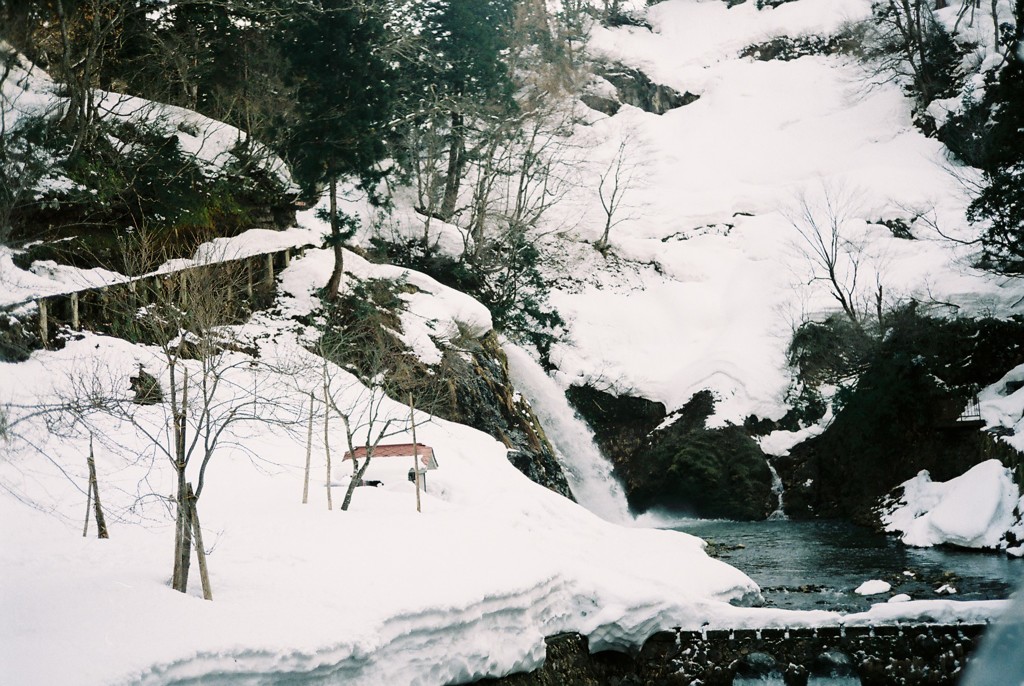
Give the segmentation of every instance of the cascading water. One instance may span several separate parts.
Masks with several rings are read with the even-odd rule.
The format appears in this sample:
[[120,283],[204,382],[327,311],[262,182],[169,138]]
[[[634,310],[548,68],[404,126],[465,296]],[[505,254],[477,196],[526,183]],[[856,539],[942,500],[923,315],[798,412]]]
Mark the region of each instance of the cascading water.
[[610,462],[603,456],[593,439],[593,434],[588,425],[578,417],[566,399],[563,390],[524,349],[507,342],[502,346],[509,362],[509,374],[515,386],[530,402],[547,435],[562,465],[571,489],[578,502],[584,507],[607,521],[624,524],[633,522],[622,486],[614,476]]
[[784,511],[783,502],[783,483],[777,471],[770,460],[766,460],[772,479],[771,491],[776,495],[777,501],[776,509],[766,518],[771,521],[778,521],[787,520],[788,518]]

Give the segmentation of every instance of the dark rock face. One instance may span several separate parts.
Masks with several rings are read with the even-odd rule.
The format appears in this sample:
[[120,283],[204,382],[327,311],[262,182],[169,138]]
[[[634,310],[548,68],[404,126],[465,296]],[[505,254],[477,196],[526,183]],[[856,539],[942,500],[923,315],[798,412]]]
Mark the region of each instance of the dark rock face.
[[701,516],[746,519],[762,519],[772,510],[771,477],[763,453],[742,428],[731,426],[708,430],[704,423],[715,407],[710,391],[700,392],[678,412],[674,422],[668,427],[654,431],[666,417],[664,405],[641,398],[611,395],[588,386],[570,388],[567,394],[571,403],[593,428],[598,445],[611,460],[623,481],[630,506],[639,511],[658,508]]
[[841,37],[804,36],[792,37],[782,36],[763,42],[750,45],[741,50],[739,57],[749,57],[759,61],[789,61],[810,55],[828,55],[840,53],[846,50],[847,46]]
[[655,431],[631,462],[627,479],[627,491],[631,506],[642,511],[656,506],[704,517],[721,517],[744,520],[763,519],[773,508],[770,471],[764,454],[743,428],[736,426],[707,429],[704,422],[714,409],[714,401],[710,391],[700,391],[678,413],[678,418],[668,427]]
[[687,105],[698,100],[699,96],[688,92],[681,94],[673,88],[655,83],[645,74],[638,70],[617,63],[606,65],[598,65],[595,72],[615,87],[618,102],[601,95],[589,94],[582,96],[583,102],[594,109],[610,115],[615,114],[622,104],[632,105],[648,112],[660,115],[673,109]]
[[18,317],[6,312],[0,312],[0,362],[20,362],[28,359],[32,350],[38,348],[40,344],[36,333],[32,331]]
[[632,456],[645,442],[648,436],[667,416],[666,409],[662,403],[635,396],[617,396],[597,389],[589,385],[569,387],[566,392],[567,399],[574,408],[587,422],[594,432],[596,442],[604,455],[611,459],[617,469],[624,469]]
[[1016,320],[937,320],[908,312],[900,314],[878,349],[862,355],[864,369],[855,387],[844,390],[837,416],[824,433],[795,447],[789,456],[774,462],[786,488],[785,503],[787,514],[798,519],[815,516],[845,518],[869,525],[878,525],[874,510],[877,500],[922,469],[928,469],[936,481],[947,481],[986,459],[997,458],[1012,468],[1021,465],[1021,456],[1004,443],[979,430],[979,423],[957,421],[975,386],[993,383],[1003,373],[1024,361],[1024,322]]

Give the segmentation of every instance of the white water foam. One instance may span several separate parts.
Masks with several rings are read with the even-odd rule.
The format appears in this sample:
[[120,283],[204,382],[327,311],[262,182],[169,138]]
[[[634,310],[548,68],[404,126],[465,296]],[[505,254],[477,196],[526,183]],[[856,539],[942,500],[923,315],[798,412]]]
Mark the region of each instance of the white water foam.
[[788,516],[784,513],[783,496],[783,491],[784,487],[780,476],[770,460],[766,460],[772,479],[771,491],[776,495],[777,501],[776,509],[766,519],[770,521],[781,521],[788,520]]
[[505,341],[502,347],[508,358],[510,377],[515,386],[530,402],[550,441],[563,468],[573,494],[581,505],[600,517],[613,523],[634,524],[635,520],[630,513],[623,488],[614,475],[612,465],[601,453],[594,441],[593,433],[587,424],[578,417],[568,402],[562,389],[524,349]]

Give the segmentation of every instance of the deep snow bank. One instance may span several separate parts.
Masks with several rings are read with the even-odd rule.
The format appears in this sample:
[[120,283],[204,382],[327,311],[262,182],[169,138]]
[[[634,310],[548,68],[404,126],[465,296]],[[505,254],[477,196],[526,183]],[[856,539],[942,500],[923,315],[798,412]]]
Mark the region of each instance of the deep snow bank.
[[[71,426],[54,433],[42,419],[21,420],[0,464],[0,566],[0,658],[6,683],[196,683],[212,678],[268,680],[296,673],[360,684],[442,684],[535,667],[543,658],[543,636],[569,630],[589,634],[595,648],[633,646],[653,631],[729,609],[728,600],[757,596],[757,588],[744,574],[704,554],[702,541],[678,532],[628,529],[611,524],[524,478],[507,460],[503,445],[470,428],[423,416],[416,437],[437,449],[442,468],[430,474],[422,515],[415,512],[412,485],[401,479],[357,491],[350,512],[326,511],[323,444],[318,432],[313,444],[314,477],[308,506],[301,501],[308,392],[322,385],[322,364],[297,343],[309,333],[290,317],[308,309],[310,288],[325,281],[331,265],[328,251],[313,251],[293,264],[280,278],[291,295],[281,298],[281,319],[260,316],[234,333],[259,349],[259,363],[234,352],[218,399],[230,403],[253,388],[278,403],[276,423],[241,424],[226,434],[207,475],[207,491],[199,501],[216,600],[208,603],[167,589],[173,526],[163,495],[173,490],[173,473],[149,440],[127,422],[93,417],[100,487],[112,535],[107,542],[81,537],[88,434]],[[141,363],[168,387],[159,351],[108,337],[87,335],[58,351],[38,351],[25,363],[3,365],[0,398],[19,419],[27,406],[56,400],[84,377],[122,393]],[[407,274],[421,288],[410,297],[409,319],[427,339],[454,331],[456,322],[478,327],[489,323],[480,307],[422,275]],[[341,407],[365,408],[370,392],[345,371],[331,366],[331,390]],[[138,407],[137,423],[164,441],[165,407]],[[380,411],[402,419],[408,408],[385,399]],[[350,267],[359,272],[388,271],[350,256]],[[340,421],[332,422],[331,445],[345,444]]]
[[886,531],[898,533],[905,544],[921,547],[948,544],[971,548],[1008,548],[1007,533],[1012,532],[1011,546],[1006,552],[1017,555],[1024,554],[1020,541],[1024,532],[1019,513],[1024,511],[1024,502],[1009,470],[993,459],[977,465],[959,477],[943,483],[934,483],[926,469],[901,485],[904,495],[881,514]]

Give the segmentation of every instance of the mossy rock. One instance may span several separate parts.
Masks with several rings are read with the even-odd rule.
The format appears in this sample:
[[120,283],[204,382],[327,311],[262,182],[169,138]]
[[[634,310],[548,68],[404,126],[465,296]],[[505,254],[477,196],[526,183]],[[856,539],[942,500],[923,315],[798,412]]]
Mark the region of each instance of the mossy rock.
[[653,507],[703,517],[749,520],[763,519],[774,508],[770,474],[765,456],[758,445],[741,427],[736,426],[708,429],[703,424],[715,405],[710,392],[701,390],[680,412],[678,419],[671,425],[652,434],[647,445],[637,452],[628,469],[626,488],[630,504],[635,510],[644,511]]
[[595,440],[604,455],[620,470],[628,465],[633,455],[646,441],[648,436],[667,416],[666,408],[662,403],[635,396],[614,394],[600,390],[590,385],[572,385],[566,391],[566,397],[578,414],[588,423],[595,435]]
[[0,313],[0,362],[20,362],[28,359],[32,351],[41,346],[38,335],[33,331],[20,319],[7,313]]
[[516,392],[509,377],[507,359],[493,330],[480,337],[467,332],[456,342],[437,340],[443,356],[440,364],[428,365],[407,351],[394,332],[401,331],[400,311],[405,306],[398,294],[412,288],[407,283],[372,279],[351,286],[351,292],[328,310],[328,340],[334,336],[339,345],[327,347],[336,351],[336,362],[350,365],[364,376],[373,375],[376,350],[397,351],[388,361],[388,391],[393,397],[405,399],[411,394],[417,407],[444,419],[474,427],[502,442],[509,448],[509,461],[530,479],[568,498],[574,499],[566,477],[540,424],[528,402]]
[[701,391],[674,415],[674,422],[665,429],[655,430],[666,418],[665,407],[660,403],[634,396],[616,396],[589,386],[572,386],[567,391],[568,399],[594,430],[596,441],[605,455],[611,459],[624,483],[628,500],[634,510],[643,511],[654,508],[707,517],[723,517],[748,520],[764,518],[773,508],[770,471],[759,447],[742,428],[734,426],[712,429],[705,428],[706,419],[714,412],[714,399],[710,391]]
[[861,369],[856,383],[842,386],[834,401],[837,416],[824,433],[793,448],[789,457],[775,463],[786,487],[786,512],[793,517],[817,516],[847,518],[866,524],[878,524],[873,511],[876,500],[924,468],[938,481],[949,480],[992,456],[1013,463],[1012,451],[978,430],[978,426],[956,421],[977,388],[995,382],[1006,371],[1024,362],[1024,319],[943,319],[921,316],[912,305],[889,315],[886,337],[867,347],[855,342],[856,354],[845,356],[835,353],[850,342],[829,322],[817,325],[813,338],[803,326],[803,343],[829,341],[833,348],[829,355],[814,354],[815,347],[805,348],[793,356],[808,379],[837,378]]

